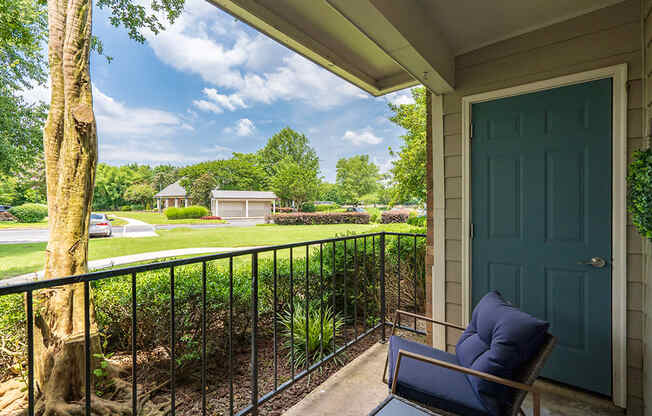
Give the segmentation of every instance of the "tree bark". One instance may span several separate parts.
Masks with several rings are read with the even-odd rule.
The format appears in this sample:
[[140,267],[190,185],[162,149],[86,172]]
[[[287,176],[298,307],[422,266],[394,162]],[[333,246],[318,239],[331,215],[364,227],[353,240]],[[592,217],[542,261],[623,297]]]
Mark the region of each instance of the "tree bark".
[[[49,43],[48,48],[51,83],[51,98],[50,109],[44,131],[44,144],[49,220],[49,239],[46,251],[45,278],[49,279],[87,272],[88,230],[97,158],[97,136],[92,104],[92,92],[89,65],[92,17],[92,0],[48,0]],[[83,399],[85,386],[84,333],[84,293],[82,283],[38,292],[35,296],[35,380],[39,403],[38,413],[63,415],[71,414],[69,403]],[[101,353],[95,320],[94,309],[91,305],[91,354]]]

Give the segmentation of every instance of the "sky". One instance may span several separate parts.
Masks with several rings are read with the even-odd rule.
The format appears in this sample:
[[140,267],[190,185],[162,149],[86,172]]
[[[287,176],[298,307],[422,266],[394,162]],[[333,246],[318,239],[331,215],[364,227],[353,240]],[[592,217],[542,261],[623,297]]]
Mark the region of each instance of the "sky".
[[[388,148],[399,149],[404,130],[389,121],[391,114],[387,103],[403,104],[412,102],[410,91],[406,90],[375,98],[272,40],[203,0],[187,0],[183,16],[158,35],[148,34],[144,45],[131,40],[124,29],[110,26],[107,11],[95,8],[93,32],[103,41],[105,53],[113,58],[111,63],[94,53],[91,58],[91,76],[93,85],[94,107],[98,128],[99,162],[115,165],[130,163],[186,165],[202,161],[228,158],[232,152],[254,152],[262,147],[272,135],[287,126],[306,135],[320,158],[321,173],[327,181],[335,181],[337,159],[367,153],[383,173],[392,167]],[[37,88],[25,95],[28,100],[49,99],[48,88]]]

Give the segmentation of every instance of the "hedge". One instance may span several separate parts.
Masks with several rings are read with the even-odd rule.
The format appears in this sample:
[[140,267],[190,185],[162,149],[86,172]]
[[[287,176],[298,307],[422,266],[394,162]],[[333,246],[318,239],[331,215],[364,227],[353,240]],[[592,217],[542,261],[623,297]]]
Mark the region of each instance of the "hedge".
[[427,221],[427,220],[425,216],[419,216],[417,217],[416,216],[408,218],[407,223],[414,226],[421,227],[426,227]]
[[181,208],[171,207],[164,210],[164,213],[169,220],[184,219],[198,219],[202,217],[210,215],[210,211],[206,208],[202,206],[188,206],[190,207]]
[[299,213],[277,214],[271,216],[270,219],[275,223],[281,225],[308,225],[331,224],[368,224],[370,221],[370,216],[368,213],[348,212],[342,213]]
[[321,212],[332,211],[340,208],[340,206],[336,204],[329,204],[327,205],[316,205],[315,208],[315,212]]
[[33,223],[42,221],[48,215],[48,211],[47,206],[40,204],[31,203],[27,203],[22,205],[10,208],[9,212],[17,218],[20,222],[29,223]]
[[[305,299],[307,289],[310,301],[318,302],[321,294],[328,304],[333,300],[330,295],[335,291],[335,311],[349,323],[353,321],[354,302],[365,292],[357,311],[359,322],[363,310],[371,324],[378,321],[379,272],[377,268],[379,256],[379,237],[346,241],[346,262],[344,241],[323,244],[322,257],[318,246],[311,247],[308,262],[295,258],[292,267],[294,282],[290,278],[290,258],[279,256],[276,262],[269,254],[261,254],[259,260],[259,307],[261,326],[271,325],[270,320],[274,318],[274,287],[277,287],[277,311],[282,311],[293,296],[295,301]],[[175,267],[176,342],[175,348],[180,371],[199,363],[201,347],[202,285],[202,264]],[[168,268],[138,273],[136,290],[138,327],[136,344],[139,351],[151,351],[157,348],[169,348],[170,274]],[[91,282],[98,326],[103,340],[105,353],[129,351],[131,347],[131,279],[129,275]],[[416,294],[416,303],[422,307],[425,303],[425,238],[417,239],[417,270],[414,269],[414,243],[411,237],[403,237],[399,246],[397,236],[387,235],[386,240],[386,281],[387,316],[392,316],[398,298],[396,292],[398,275],[403,276],[401,285],[402,307],[412,305]],[[223,362],[228,340],[229,288],[228,260],[207,262],[207,353],[216,363]],[[25,374],[26,363],[24,298],[20,295],[0,296],[0,346],[0,382],[21,373]],[[233,276],[233,329],[235,345],[248,345],[247,334],[250,330],[251,286],[250,264],[235,264]],[[302,283],[308,266],[308,288]],[[413,280],[416,276],[418,289],[415,295]],[[331,256],[334,248],[337,255]]]
[[397,211],[386,211],[381,214],[381,221],[383,224],[394,223],[403,223],[407,222],[410,214],[406,211],[401,211],[395,210]]

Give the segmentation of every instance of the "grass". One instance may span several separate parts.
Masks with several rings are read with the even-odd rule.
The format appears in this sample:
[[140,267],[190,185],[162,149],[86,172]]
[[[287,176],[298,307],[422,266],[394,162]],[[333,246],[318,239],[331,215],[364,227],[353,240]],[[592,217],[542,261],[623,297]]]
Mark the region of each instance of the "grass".
[[[328,238],[350,231],[361,233],[385,231],[408,231],[413,228],[405,224],[371,225],[338,224],[340,225],[283,226],[273,226],[273,231],[265,227],[219,228],[201,229],[178,228],[170,230],[158,230],[159,237],[100,239],[91,239],[89,245],[89,260],[93,260],[148,252],[197,247],[241,247],[271,245],[314,240]],[[29,243],[27,244],[16,244],[0,245],[0,279],[36,271],[43,269],[46,243]]]
[[227,221],[221,220],[211,220],[191,219],[169,220],[167,218],[164,214],[156,212],[134,211],[121,212],[117,211],[115,212],[107,212],[110,216],[128,218],[138,220],[154,225],[183,224],[215,224],[224,223]]
[[0,222],[0,229],[33,229],[35,228],[46,229],[48,225],[47,219],[44,219],[43,221],[35,223],[22,223],[11,221],[4,221]]

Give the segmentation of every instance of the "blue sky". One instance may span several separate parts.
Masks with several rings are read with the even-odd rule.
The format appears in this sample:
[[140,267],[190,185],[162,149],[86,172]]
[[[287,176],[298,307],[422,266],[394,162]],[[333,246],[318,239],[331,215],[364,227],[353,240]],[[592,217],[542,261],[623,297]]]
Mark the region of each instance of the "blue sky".
[[401,103],[412,102],[409,90],[378,98],[373,97],[252,29],[203,0],[188,0],[182,17],[158,36],[148,35],[146,43],[141,45],[129,39],[123,28],[116,29],[109,24],[107,11],[95,9],[94,32],[104,43],[105,52],[114,58],[110,64],[102,57],[93,54],[91,63],[95,111],[98,124],[99,161],[116,165],[135,162],[141,163],[186,165],[200,161],[229,157],[231,152],[252,152],[262,147],[269,137],[286,125],[305,134],[320,157],[322,173],[326,180],[335,181],[335,163],[339,158],[366,153],[384,171],[391,167],[388,147],[399,148],[402,129],[389,122],[388,102]]

